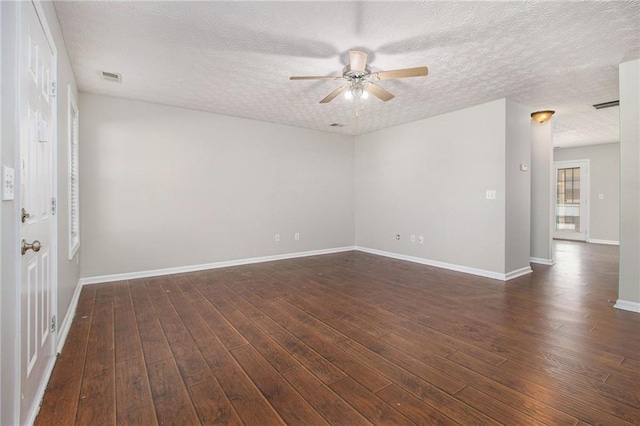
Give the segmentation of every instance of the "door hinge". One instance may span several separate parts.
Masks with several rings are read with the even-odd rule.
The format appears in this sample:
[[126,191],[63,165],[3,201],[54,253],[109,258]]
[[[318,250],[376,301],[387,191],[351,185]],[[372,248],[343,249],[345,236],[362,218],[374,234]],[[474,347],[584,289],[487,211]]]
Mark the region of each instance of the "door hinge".
[[56,215],[57,207],[57,205],[56,198],[52,198],[51,205],[51,211],[52,215]]
[[56,332],[57,325],[56,321],[56,317],[54,314],[51,318],[51,331],[52,333]]
[[56,81],[51,81],[50,95],[53,97],[56,97],[57,95],[57,85]]

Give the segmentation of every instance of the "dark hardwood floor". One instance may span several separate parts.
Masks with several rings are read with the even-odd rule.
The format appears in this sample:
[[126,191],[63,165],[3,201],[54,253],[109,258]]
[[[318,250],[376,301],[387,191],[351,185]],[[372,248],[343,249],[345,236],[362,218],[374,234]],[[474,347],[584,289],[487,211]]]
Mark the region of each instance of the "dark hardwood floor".
[[534,273],[506,283],[358,252],[327,255],[84,287],[64,350],[59,356],[36,423],[43,425],[139,425],[244,424],[248,425],[473,424],[567,424],[640,425],[640,315],[612,308],[617,295],[617,247],[560,241],[556,243],[557,263],[554,267],[533,265]]

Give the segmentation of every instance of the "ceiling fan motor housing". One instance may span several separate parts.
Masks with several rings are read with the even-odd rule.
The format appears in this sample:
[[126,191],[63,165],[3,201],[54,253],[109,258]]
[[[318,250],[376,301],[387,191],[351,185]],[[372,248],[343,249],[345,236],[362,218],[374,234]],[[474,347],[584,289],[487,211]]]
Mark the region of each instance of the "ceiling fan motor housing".
[[353,70],[351,69],[351,65],[349,64],[343,68],[343,77],[350,80],[357,79],[361,79],[371,74],[371,71],[368,65],[365,67],[364,71],[358,70]]

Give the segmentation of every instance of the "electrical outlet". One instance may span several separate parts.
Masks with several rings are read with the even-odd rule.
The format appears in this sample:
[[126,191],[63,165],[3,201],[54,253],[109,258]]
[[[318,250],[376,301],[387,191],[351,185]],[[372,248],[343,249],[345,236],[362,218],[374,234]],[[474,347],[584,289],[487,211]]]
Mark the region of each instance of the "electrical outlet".
[[400,234],[396,234],[396,240],[400,240]]
[[418,243],[420,244],[424,244],[424,236],[419,236],[418,239]]
[[278,234],[275,234],[275,242],[280,242],[280,234],[276,233]]
[[410,238],[411,243],[415,243],[416,241],[416,236],[412,234]]
[[604,198],[604,194],[598,194],[598,198],[599,200],[603,200]]
[[496,190],[487,190],[486,193],[486,199],[489,200],[495,200],[496,198]]
[[300,233],[296,232],[294,235],[294,239],[297,241],[300,240]]

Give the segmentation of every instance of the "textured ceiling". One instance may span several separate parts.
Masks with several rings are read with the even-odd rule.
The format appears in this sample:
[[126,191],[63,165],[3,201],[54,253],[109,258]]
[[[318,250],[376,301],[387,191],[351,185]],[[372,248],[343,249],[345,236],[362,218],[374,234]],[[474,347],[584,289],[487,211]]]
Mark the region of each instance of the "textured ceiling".
[[[357,135],[505,97],[530,107],[532,111],[543,109],[555,109],[555,146],[570,146],[618,141],[618,108],[596,111],[590,105],[618,98],[618,63],[640,58],[640,1],[582,2],[254,2],[78,2],[56,1],[55,4],[80,91],[135,99],[295,126]],[[379,82],[397,96],[386,104],[372,97],[364,101],[365,110],[355,119],[353,102],[341,97],[328,104],[317,103],[342,83],[334,81],[289,81],[289,75],[337,75],[346,63],[348,50],[356,48],[370,52],[369,63],[373,71],[428,65],[429,77]],[[123,84],[109,83],[99,77],[102,70],[122,73]],[[338,128],[328,127],[332,122],[346,125]]]

